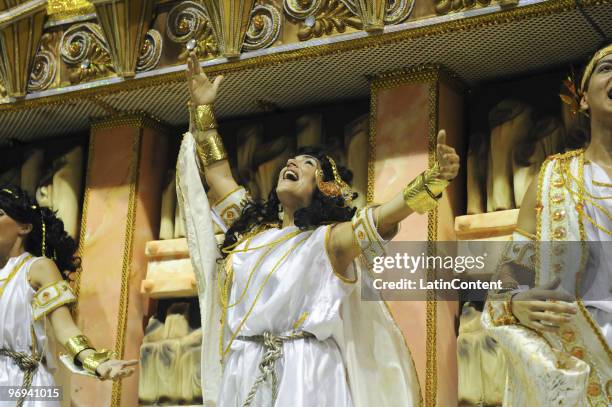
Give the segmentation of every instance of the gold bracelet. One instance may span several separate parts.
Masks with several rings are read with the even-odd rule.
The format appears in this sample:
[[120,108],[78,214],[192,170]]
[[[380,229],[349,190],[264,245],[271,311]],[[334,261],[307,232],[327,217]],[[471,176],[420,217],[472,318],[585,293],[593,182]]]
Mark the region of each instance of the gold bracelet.
[[204,167],[208,166],[219,161],[227,159],[227,155],[220,136],[215,132],[206,132],[208,133],[196,135],[197,147],[197,152]]
[[87,371],[91,373],[99,376],[97,372],[97,368],[103,363],[111,359],[112,357],[112,352],[106,349],[99,350],[101,351],[96,351],[83,360],[83,368]]
[[429,168],[407,185],[403,192],[404,201],[408,207],[421,214],[425,213],[434,208],[438,205],[438,200],[444,190],[448,185],[448,181],[437,178],[439,174],[439,168],[437,162],[433,167]]
[[197,105],[195,111],[195,129],[199,131],[205,131],[212,130],[217,128],[217,123],[214,116],[213,108],[213,104]]
[[77,358],[78,354],[85,350],[90,349],[95,349],[91,344],[86,336],[82,335],[78,335],[68,339],[64,346],[66,350],[77,366],[81,365]]

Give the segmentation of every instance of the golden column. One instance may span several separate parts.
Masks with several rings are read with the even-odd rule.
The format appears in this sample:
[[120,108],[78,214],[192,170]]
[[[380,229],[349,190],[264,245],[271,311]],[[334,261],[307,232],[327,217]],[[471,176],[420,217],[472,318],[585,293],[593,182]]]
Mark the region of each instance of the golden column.
[[25,96],[30,73],[30,69],[42,34],[46,11],[47,0],[0,0],[0,52],[0,77],[10,97],[20,98]]
[[205,7],[217,37],[217,41],[224,56],[228,58],[234,58],[240,55],[246,32],[248,29],[255,0],[201,0]]
[[151,23],[154,1],[150,0],[92,0],[101,26],[106,37],[117,74],[124,77],[134,77],[136,70],[137,61],[141,51],[145,36]]
[[388,0],[356,0],[355,3],[357,10],[362,21],[364,30],[371,33],[381,32],[384,28],[384,21],[388,4]]
[[48,0],[47,13],[51,20],[55,21],[82,15],[93,14],[95,11],[93,6],[88,0]]
[[[159,232],[162,188],[166,165],[168,131],[163,125],[143,115],[129,115],[110,118],[93,124],[91,130],[80,240],[80,255],[82,259],[82,271],[77,276],[78,303],[76,312],[78,324],[97,347],[111,349],[121,358],[138,359],[144,332],[142,322],[147,307],[139,290],[146,271],[145,245],[147,241],[156,240]],[[138,406],[138,370],[132,377],[116,382],[103,382],[80,376],[71,376],[71,405],[75,407],[105,406],[128,407]]]

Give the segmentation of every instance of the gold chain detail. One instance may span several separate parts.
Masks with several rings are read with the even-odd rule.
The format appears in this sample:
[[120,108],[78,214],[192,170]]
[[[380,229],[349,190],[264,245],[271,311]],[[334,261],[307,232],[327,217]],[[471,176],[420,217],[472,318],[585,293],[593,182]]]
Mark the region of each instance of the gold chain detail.
[[28,255],[17,264],[15,265],[9,274],[6,279],[2,280],[3,284],[0,288],[0,297],[1,297],[6,287],[14,277],[16,274],[27,261],[33,257],[29,255]]
[[[595,199],[609,199],[607,198],[595,198],[587,192],[584,182],[583,174],[581,178],[577,178],[571,174],[570,160],[560,160],[559,163],[560,173],[566,189],[574,201],[577,212],[588,220],[593,226],[607,234],[612,236],[612,230],[606,228],[605,226],[601,225],[585,211],[583,202],[589,202],[611,221],[612,219],[612,214],[600,204],[595,201]],[[568,177],[572,179],[576,183],[578,190],[576,191],[571,189]],[[583,167],[581,167],[581,174],[584,172]],[[583,166],[584,162],[580,162]]]
[[[289,233],[278,239],[274,241],[260,246],[252,247],[248,247],[248,245],[243,249],[233,249],[232,246],[235,247],[239,245],[242,241],[238,242],[235,244],[224,249],[223,251],[228,254],[232,253],[236,253],[252,251],[260,249],[266,247],[272,246],[290,239],[302,232],[299,228],[298,230]],[[257,234],[259,234],[262,230],[258,228],[251,237],[253,237]]]
[[[77,252],[77,256],[82,260],[84,251],[86,238],[88,209],[90,191],[91,175],[91,171],[93,163],[95,139],[95,132],[91,131],[89,141],[87,162],[85,176],[85,189],[83,199],[81,214],[81,222],[80,226],[78,247]],[[78,313],[79,296],[82,272],[82,265],[78,265],[80,267],[76,270],[76,274],[73,286],[73,290],[76,298],[76,300],[72,309],[72,314],[74,318]]]
[[[437,404],[437,303],[435,289],[427,290],[426,317],[426,323],[427,329],[426,336],[427,340],[426,345],[426,386],[425,405],[428,407],[435,407]],[[428,163],[431,168],[436,163],[436,148],[439,117],[438,107],[439,99],[439,87],[440,77],[438,71],[435,79],[429,85],[428,105],[429,111],[428,158]],[[428,214],[428,255],[435,255],[435,246],[432,244],[437,240],[438,218],[438,208],[434,207]],[[429,281],[434,281],[436,277],[436,273],[435,269],[427,269],[427,277]]]
[[[222,353],[223,358],[226,356],[230,349],[232,344],[235,339],[253,310],[270,278],[275,272],[283,261],[301,245],[305,242],[310,235],[308,235],[293,245],[279,258],[270,271],[260,286],[254,299],[252,304],[239,324],[235,332],[233,332],[230,339],[228,344],[225,348]],[[223,314],[226,315],[226,310],[224,310]],[[221,335],[221,341],[223,340]],[[222,344],[220,348],[223,348]],[[225,318],[223,316],[223,321]]]

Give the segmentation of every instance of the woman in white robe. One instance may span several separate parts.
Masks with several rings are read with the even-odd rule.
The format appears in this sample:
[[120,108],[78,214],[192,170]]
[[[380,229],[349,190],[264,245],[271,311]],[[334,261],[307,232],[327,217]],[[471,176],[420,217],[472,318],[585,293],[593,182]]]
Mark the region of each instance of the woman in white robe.
[[[48,348],[46,328],[51,327],[60,344],[74,344],[78,352],[61,360],[74,372],[104,379],[118,379],[129,376],[134,372],[130,366],[138,362],[116,360],[103,352],[97,352],[86,340],[79,328],[75,325],[67,305],[75,301],[75,297],[59,270],[74,271],[79,261],[74,257],[77,245],[64,231],[63,224],[50,209],[41,207],[24,191],[13,185],[0,185],[0,389],[4,389],[0,407],[18,406],[33,407],[59,406],[59,394],[53,395],[53,389],[40,389],[39,386],[55,386],[52,371],[55,365]],[[35,398],[15,397],[15,390],[20,390],[22,395],[30,391]],[[36,395],[43,397],[46,392],[52,397],[37,399]],[[78,341],[69,341],[78,337]]]
[[[350,205],[354,195],[346,183],[351,177],[320,150],[308,149],[289,160],[279,175],[277,185],[265,203],[253,203],[245,190],[234,182],[221,140],[217,133],[212,108],[222,76],[210,82],[201,70],[195,54],[191,54],[188,61],[188,82],[191,95],[191,130],[184,137],[177,165],[177,192],[184,215],[191,258],[196,271],[204,334],[202,372],[204,405],[221,407],[264,406],[371,407],[417,406],[422,403],[417,377],[411,357],[401,333],[382,301],[361,301],[361,287],[367,287],[371,276],[355,261],[359,256],[367,267],[373,257],[383,255],[382,246],[394,233],[399,222],[415,211],[424,212],[432,208],[448,183],[458,172],[459,158],[451,147],[444,145],[445,133],[441,132],[438,141],[438,165],[426,172],[389,202],[355,211]],[[213,234],[212,217],[225,230],[225,240],[219,254]],[[205,194],[200,177],[201,170],[210,189]],[[217,268],[216,260],[219,256],[225,257]],[[212,216],[208,202],[214,202]]]

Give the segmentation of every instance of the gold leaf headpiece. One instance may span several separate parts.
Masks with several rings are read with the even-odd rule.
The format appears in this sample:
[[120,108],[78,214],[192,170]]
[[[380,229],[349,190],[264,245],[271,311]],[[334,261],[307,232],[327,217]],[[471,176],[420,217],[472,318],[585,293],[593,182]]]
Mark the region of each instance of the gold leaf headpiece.
[[339,197],[343,198],[345,206],[349,206],[353,199],[353,192],[349,185],[341,178],[335,162],[331,157],[327,156],[326,157],[331,166],[334,178],[334,181],[323,181],[323,174],[322,170],[317,170],[317,184],[320,191],[326,196]]
[[589,80],[593,73],[595,67],[600,60],[609,55],[612,54],[612,43],[596,52],[590,61],[585,69],[582,79],[580,88],[581,92],[585,92],[588,85]]

